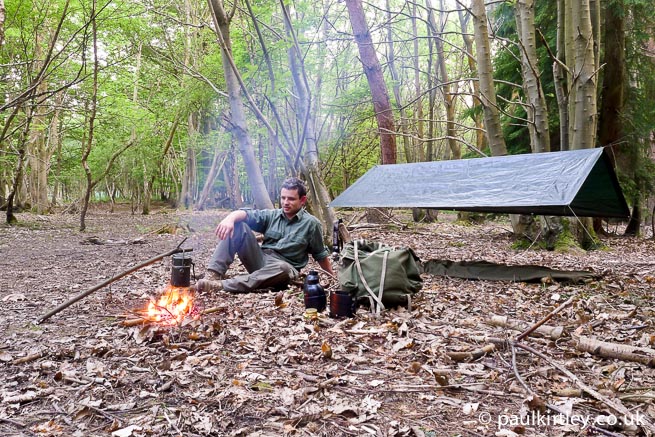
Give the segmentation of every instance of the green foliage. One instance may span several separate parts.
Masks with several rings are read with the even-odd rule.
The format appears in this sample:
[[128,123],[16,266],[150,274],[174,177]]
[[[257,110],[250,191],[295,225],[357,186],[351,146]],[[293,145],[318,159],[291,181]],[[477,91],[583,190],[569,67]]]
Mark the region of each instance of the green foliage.
[[[221,53],[205,3],[155,0],[147,4],[113,2],[99,1],[97,23],[101,63],[99,75],[97,116],[89,165],[95,178],[103,172],[110,158],[127,143],[135,142],[116,162],[105,180],[123,197],[139,194],[146,182],[158,188],[180,187],[188,149],[197,156],[196,189],[204,183],[215,150],[227,150],[233,143]],[[287,4],[303,58],[312,99],[322,173],[332,194],[339,193],[380,160],[379,139],[368,87],[344,4],[299,0]],[[71,0],[69,12],[62,26],[52,63],[46,70],[47,91],[39,100],[51,118],[56,98],[60,98],[61,152],[52,154],[49,183],[59,182],[69,199],[78,197],[86,181],[79,161],[88,136],[92,62],[89,18],[90,0]],[[231,24],[233,58],[255,103],[277,131],[289,154],[294,155],[303,130],[288,55],[292,42],[283,21],[279,3],[262,0],[250,0],[272,66],[273,81],[253,23],[241,1]],[[628,21],[626,54],[630,81],[625,112],[626,142],[641,145],[632,162],[639,164],[621,174],[621,181],[630,199],[653,188],[655,169],[644,157],[655,123],[655,67],[642,48],[653,32],[652,2],[644,0],[625,0]],[[27,0],[6,2],[5,43],[0,50],[0,106],[28,88],[63,10],[64,1]],[[494,69],[505,137],[510,154],[530,151],[523,106],[516,103],[523,99],[513,5],[501,2],[495,9],[494,28],[503,40],[494,40]],[[365,4],[368,21],[390,91],[393,84],[388,70],[387,29],[390,25],[400,85],[400,106],[391,95],[397,121],[401,105],[410,120],[415,116],[413,36],[408,31],[413,4],[391,0],[392,20],[376,2]],[[449,79],[465,93],[467,71],[456,13],[448,15],[444,37]],[[277,179],[291,173],[279,150],[274,154],[267,149],[272,142],[266,129],[247,109],[250,134],[259,146],[260,167]],[[440,79],[435,63],[428,64],[429,49],[424,4],[417,4],[419,67],[424,115],[427,119],[428,76],[434,88]],[[552,61],[541,38],[537,37],[539,66],[549,108],[553,150],[557,148],[558,114],[553,90]],[[26,120],[24,107],[13,119],[8,138],[0,145],[1,169],[15,169],[22,123]],[[552,50],[555,46],[555,2],[536,2],[536,23]],[[470,97],[460,94],[457,99],[457,135],[474,144],[469,118],[481,109],[471,107]],[[443,99],[437,86],[435,114],[434,137],[443,137]],[[237,170],[247,193],[247,180],[237,153]],[[165,157],[164,148],[175,122],[179,123]],[[0,185],[6,186],[13,171],[0,172]],[[11,109],[0,112],[0,126],[6,122]],[[415,119],[409,133],[416,137],[417,127]],[[445,141],[435,141],[435,148],[444,147]],[[464,149],[464,157],[478,156]],[[274,102],[277,113],[273,113],[268,101]],[[190,120],[197,120],[198,127],[188,125]]]

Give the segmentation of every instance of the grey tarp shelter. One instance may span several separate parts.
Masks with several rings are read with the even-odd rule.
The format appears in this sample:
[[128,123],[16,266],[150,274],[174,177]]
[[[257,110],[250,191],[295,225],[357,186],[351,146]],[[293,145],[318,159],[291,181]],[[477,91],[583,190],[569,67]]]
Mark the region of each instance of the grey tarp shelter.
[[340,195],[331,202],[331,207],[348,207],[423,208],[467,211],[568,216],[627,218],[630,213],[605,147],[570,151],[526,154],[444,161],[383,165],[374,166]]

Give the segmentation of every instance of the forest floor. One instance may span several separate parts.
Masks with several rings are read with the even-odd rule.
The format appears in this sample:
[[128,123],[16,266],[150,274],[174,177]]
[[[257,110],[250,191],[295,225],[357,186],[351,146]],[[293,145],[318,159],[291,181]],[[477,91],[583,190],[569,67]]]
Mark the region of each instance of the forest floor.
[[[321,315],[317,321],[305,320],[301,287],[292,284],[281,297],[273,292],[236,295],[224,293],[195,295],[197,308],[213,310],[172,329],[153,324],[124,326],[166,289],[170,278],[170,257],[150,265],[102,288],[37,325],[35,321],[64,301],[144,261],[175,248],[186,237],[183,247],[192,248],[196,273],[202,273],[216,241],[212,229],[227,211],[185,212],[162,208],[146,216],[95,208],[87,216],[87,232],[78,232],[79,216],[18,214],[19,226],[0,225],[0,436],[218,436],[259,435],[501,436],[648,435],[653,433],[655,371],[646,360],[606,358],[579,350],[581,337],[634,347],[633,356],[649,357],[655,342],[655,242],[649,238],[602,237],[605,249],[573,254],[513,249],[509,222],[505,219],[470,226],[455,222],[452,214],[441,213],[436,224],[414,224],[399,212],[389,226],[358,226],[351,235],[413,248],[421,259],[480,260],[509,264],[534,264],[559,269],[592,271],[599,279],[580,284],[480,281],[423,275],[424,283],[410,310],[388,310],[377,318],[361,308],[353,319],[337,320]],[[564,328],[560,336],[547,337],[532,335],[515,342],[520,331],[489,324],[495,314],[524,322],[527,327],[539,321],[572,297],[545,325]],[[472,360],[459,360],[452,352],[485,351]],[[321,274],[325,289],[337,289],[336,280]],[[237,261],[229,274],[242,269]]]

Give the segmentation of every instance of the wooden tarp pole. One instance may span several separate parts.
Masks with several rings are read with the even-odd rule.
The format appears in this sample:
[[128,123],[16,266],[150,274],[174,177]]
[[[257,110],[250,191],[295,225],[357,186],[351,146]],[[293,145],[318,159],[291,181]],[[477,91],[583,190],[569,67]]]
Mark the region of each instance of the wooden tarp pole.
[[162,254],[156,256],[116,275],[109,279],[79,294],[58,306],[35,321],[37,325],[63,310],[74,303],[86,297],[96,291],[110,284],[127,275],[156,262],[168,256],[181,252],[188,251],[179,247],[185,242],[187,238],[183,240],[178,244],[176,248]]

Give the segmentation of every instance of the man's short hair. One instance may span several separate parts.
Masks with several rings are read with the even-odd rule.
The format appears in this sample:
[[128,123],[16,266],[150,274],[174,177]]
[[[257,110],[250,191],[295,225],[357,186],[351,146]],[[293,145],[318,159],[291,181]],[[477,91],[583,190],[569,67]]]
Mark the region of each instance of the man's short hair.
[[298,178],[294,177],[290,177],[285,180],[282,184],[281,188],[289,190],[297,190],[298,192],[299,198],[306,196],[307,192],[306,187],[303,181]]

